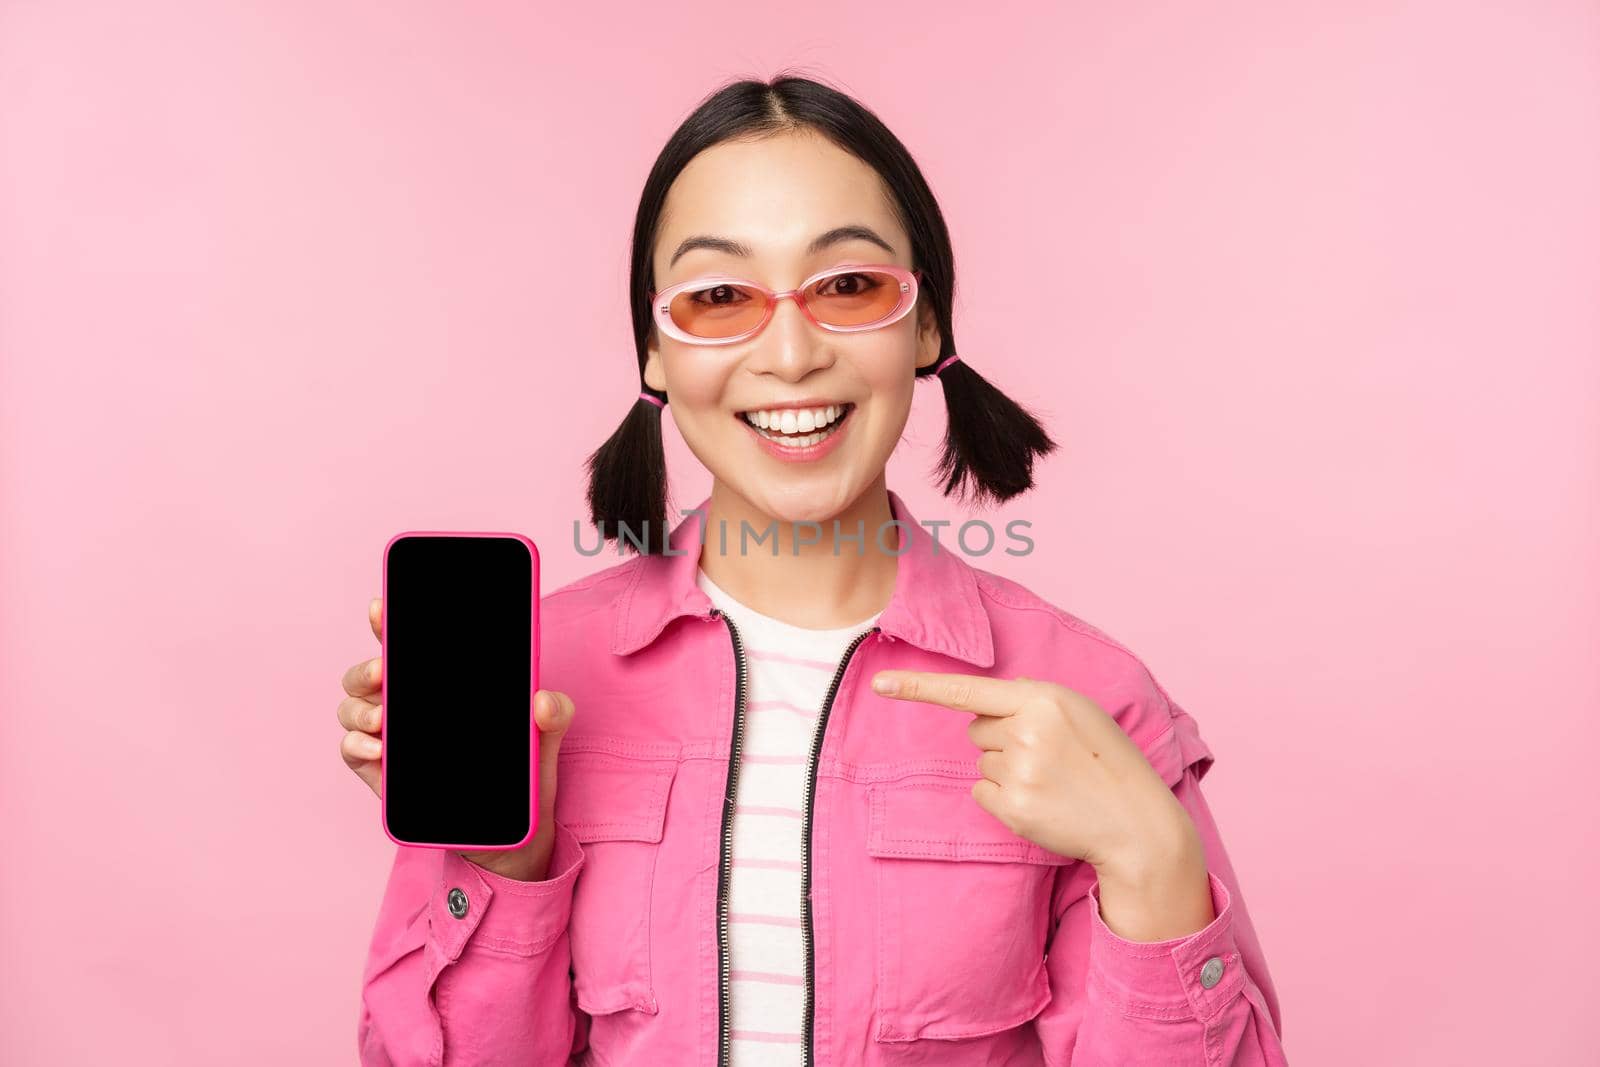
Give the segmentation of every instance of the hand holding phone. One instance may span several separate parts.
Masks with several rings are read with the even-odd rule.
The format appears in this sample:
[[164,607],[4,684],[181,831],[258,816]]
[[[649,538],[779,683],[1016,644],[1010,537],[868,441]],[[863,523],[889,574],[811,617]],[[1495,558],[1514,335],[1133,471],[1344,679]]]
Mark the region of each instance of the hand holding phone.
[[347,731],[340,744],[344,761],[380,797],[384,830],[399,844],[453,849],[470,861],[507,877],[531,881],[544,878],[554,838],[554,781],[559,742],[572,721],[573,703],[565,694],[538,689],[538,555],[531,541],[517,534],[409,532],[392,538],[384,553],[384,597],[369,603],[369,623],[381,646],[381,656],[353,666],[342,679],[348,698],[340,704],[338,718]]

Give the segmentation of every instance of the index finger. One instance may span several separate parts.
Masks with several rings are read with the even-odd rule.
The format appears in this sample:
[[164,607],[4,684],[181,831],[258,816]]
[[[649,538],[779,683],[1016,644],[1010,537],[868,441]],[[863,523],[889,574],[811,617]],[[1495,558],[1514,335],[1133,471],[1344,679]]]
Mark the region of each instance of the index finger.
[[382,640],[382,597],[372,599],[369,603],[369,622],[375,637]]
[[[873,690],[883,695],[899,699],[922,701],[979,714],[1007,716],[1019,711],[1030,694],[1025,687],[1015,681],[967,674],[898,670],[883,670],[873,676]],[[887,692],[882,686],[888,682],[892,686]]]

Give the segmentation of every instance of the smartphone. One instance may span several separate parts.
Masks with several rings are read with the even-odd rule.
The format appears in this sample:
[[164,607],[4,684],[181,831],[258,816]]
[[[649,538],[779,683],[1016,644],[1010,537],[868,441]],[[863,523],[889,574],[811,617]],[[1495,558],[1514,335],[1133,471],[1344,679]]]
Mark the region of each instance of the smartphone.
[[534,691],[538,688],[539,617],[539,554],[532,539],[509,532],[407,531],[394,535],[384,548],[382,592],[382,819],[387,835],[398,844],[474,851],[516,848],[529,842],[537,830],[538,731],[532,717]]

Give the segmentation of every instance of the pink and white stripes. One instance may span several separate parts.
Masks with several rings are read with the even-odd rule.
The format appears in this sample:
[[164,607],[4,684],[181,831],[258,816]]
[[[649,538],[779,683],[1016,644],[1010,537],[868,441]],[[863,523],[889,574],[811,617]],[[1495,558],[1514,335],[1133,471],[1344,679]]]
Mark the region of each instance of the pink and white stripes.
[[699,585],[738,628],[748,667],[745,727],[732,830],[733,872],[730,887],[730,947],[733,1064],[778,1066],[801,1063],[805,978],[801,899],[803,809],[811,746],[824,699],[840,660],[854,636],[875,624],[877,615],[847,628],[818,631],[796,627],[753,611],[734,599],[699,571]]

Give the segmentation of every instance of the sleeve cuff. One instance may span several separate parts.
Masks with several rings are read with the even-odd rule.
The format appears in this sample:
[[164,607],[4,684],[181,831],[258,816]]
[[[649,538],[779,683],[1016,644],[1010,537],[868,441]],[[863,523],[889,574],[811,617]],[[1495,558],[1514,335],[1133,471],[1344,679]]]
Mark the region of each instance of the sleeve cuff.
[[441,877],[428,906],[431,934],[445,960],[454,963],[468,942],[516,955],[531,956],[550,948],[567,928],[574,886],[585,857],[577,837],[558,818],[547,878],[537,881],[525,881],[502,876],[463,859],[455,850],[444,851]]
[[[1152,942],[1133,942],[1113,932],[1101,919],[1098,882],[1091,886],[1091,930],[1087,979],[1089,986],[1129,1016],[1167,1020],[1194,1018],[1209,1022],[1242,990],[1247,977],[1234,938],[1230,892],[1214,872],[1208,871],[1215,919],[1204,928],[1184,937]],[[1206,983],[1220,970],[1220,975],[1208,989]]]

